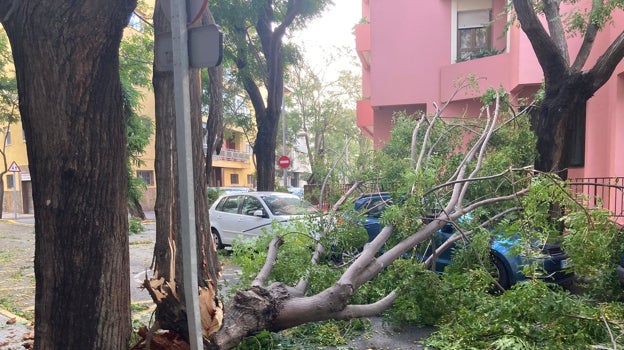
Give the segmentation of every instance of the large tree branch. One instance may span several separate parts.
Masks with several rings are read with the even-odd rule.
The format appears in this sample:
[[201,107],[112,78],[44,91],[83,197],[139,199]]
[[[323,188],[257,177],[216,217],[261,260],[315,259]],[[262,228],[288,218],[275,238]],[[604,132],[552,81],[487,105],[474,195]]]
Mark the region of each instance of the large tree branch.
[[267,256],[264,264],[260,271],[252,282],[252,286],[264,287],[264,286],[277,259],[277,255],[279,248],[283,243],[283,238],[280,236],[275,236],[269,244]]
[[386,310],[391,307],[393,303],[397,296],[396,292],[394,290],[383,298],[372,304],[362,305],[349,305],[339,312],[333,314],[333,318],[339,320],[346,320],[363,317],[370,317],[378,315]]
[[547,83],[553,81],[566,74],[568,67],[566,60],[561,54],[557,46],[547,32],[540,21],[536,13],[531,0],[513,0],[513,4],[519,21],[520,21],[522,28],[531,43],[540,65],[543,70],[545,79]]
[[592,77],[592,88],[596,91],[609,80],[615,69],[624,56],[624,32],[623,30],[607,49],[604,54],[600,56],[593,67],[586,73]]
[[565,29],[561,20],[560,7],[561,0],[543,0],[543,5],[544,13],[546,18],[550,36],[566,64],[569,65],[569,53],[565,33]]
[[[591,19],[591,15],[587,22],[587,27],[584,35],[583,42],[581,46],[573,64],[570,69],[573,71],[578,71],[582,70],[591,52],[595,39],[600,28]],[[592,8],[590,14],[592,14],[599,10],[604,6],[603,2],[599,1],[592,1]]]

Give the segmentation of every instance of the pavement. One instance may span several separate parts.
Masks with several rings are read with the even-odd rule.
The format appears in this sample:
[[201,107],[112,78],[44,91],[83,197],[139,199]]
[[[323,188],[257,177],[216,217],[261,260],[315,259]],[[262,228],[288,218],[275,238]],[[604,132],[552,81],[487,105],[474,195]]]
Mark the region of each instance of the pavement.
[[[0,281],[5,282],[0,285],[0,350],[20,350],[33,348],[34,332],[33,328],[35,284],[33,263],[34,259],[34,214],[25,214],[3,213],[3,217],[0,221]],[[134,321],[145,324],[149,322],[155,306],[148,293],[140,286],[146,275],[151,276],[150,266],[152,261],[155,230],[154,212],[146,213],[147,219],[143,223],[144,231],[137,234],[130,235],[130,255],[132,315]]]
[[[13,350],[32,349],[34,335],[33,328],[35,284],[34,273],[34,214],[17,214],[5,212],[0,220],[0,282],[0,317],[0,350]],[[146,276],[151,277],[152,273],[150,267],[152,262],[156,228],[154,212],[146,212],[146,219],[143,223],[144,232],[129,235],[130,251],[130,279],[133,323],[148,324],[155,309],[155,305],[146,290],[140,287]],[[233,265],[224,265],[222,273],[222,277],[220,281],[221,293],[225,293],[225,289],[237,279],[240,269]]]

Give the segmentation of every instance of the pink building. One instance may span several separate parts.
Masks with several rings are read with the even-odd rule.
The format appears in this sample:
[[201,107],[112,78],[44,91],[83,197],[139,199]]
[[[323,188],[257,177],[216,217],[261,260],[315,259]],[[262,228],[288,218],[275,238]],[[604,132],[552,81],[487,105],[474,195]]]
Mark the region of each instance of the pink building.
[[[543,75],[530,43],[517,24],[504,31],[508,18],[504,10],[507,0],[445,0],[431,1],[397,0],[386,1],[362,0],[362,22],[356,26],[356,48],[362,64],[363,99],[357,103],[357,123],[363,133],[372,138],[376,147],[381,147],[388,139],[394,113],[400,111],[412,112],[416,111],[433,112],[433,104],[448,101],[456,90],[456,81],[471,75],[479,78],[479,91],[462,90],[445,111],[444,117],[475,116],[480,106],[477,98],[490,87],[496,88],[503,87],[517,99],[532,96],[542,83]],[[624,124],[624,65],[620,64],[609,81],[587,102],[586,125],[579,125],[580,145],[574,159],[575,167],[569,170],[569,178],[600,178],[602,182],[624,184],[624,156],[620,152],[624,145]],[[592,66],[596,59],[624,28],[624,15],[619,12],[614,15],[613,24],[602,31],[597,38],[588,64]],[[622,190],[599,186],[590,190],[605,191],[600,193],[617,215],[624,215],[622,208]],[[568,41],[572,61],[583,38],[577,35]]]

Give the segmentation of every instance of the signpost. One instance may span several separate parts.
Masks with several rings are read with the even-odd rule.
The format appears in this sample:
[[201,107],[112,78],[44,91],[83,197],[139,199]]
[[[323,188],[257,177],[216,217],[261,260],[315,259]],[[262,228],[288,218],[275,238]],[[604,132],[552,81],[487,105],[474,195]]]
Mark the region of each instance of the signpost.
[[8,171],[13,172],[13,201],[14,215],[14,219],[17,219],[17,188],[16,190],[18,177],[17,174],[22,171],[15,161],[13,161],[10,166],[8,170]]
[[[173,71],[174,83],[176,131],[176,141],[178,161],[177,174],[179,186],[181,225],[180,225],[183,256],[184,297],[189,331],[189,344],[191,350],[198,350],[203,348],[201,319],[198,293],[197,250],[195,218],[193,162],[191,140],[189,66],[196,68],[216,66],[220,63],[222,54],[222,34],[215,25],[205,27],[195,24],[202,17],[209,0],[187,0],[183,1],[163,1],[163,5],[171,24],[171,33],[166,33],[156,38],[156,68],[160,71]],[[190,10],[187,15],[187,5]]]

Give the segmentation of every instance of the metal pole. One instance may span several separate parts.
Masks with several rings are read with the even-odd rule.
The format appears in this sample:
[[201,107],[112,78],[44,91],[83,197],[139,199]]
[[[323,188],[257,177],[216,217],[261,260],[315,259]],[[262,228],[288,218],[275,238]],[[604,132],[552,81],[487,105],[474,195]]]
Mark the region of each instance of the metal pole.
[[180,203],[182,252],[183,252],[183,271],[184,295],[188,324],[190,349],[195,350],[203,349],[203,345],[198,290],[197,265],[196,234],[194,196],[193,186],[194,182],[191,136],[189,79],[188,41],[186,1],[171,1],[171,22],[173,62],[176,127],[176,143],[178,159],[178,175]]
[[14,219],[17,220],[17,203],[18,205],[17,196],[17,188],[16,190],[17,184],[17,179],[16,172],[13,172],[13,199],[14,215]]
[[[282,129],[282,138],[283,144],[282,155],[286,155],[286,124],[285,105],[285,91],[282,97]],[[283,167],[283,186],[287,188],[288,187],[287,178],[287,169]]]

